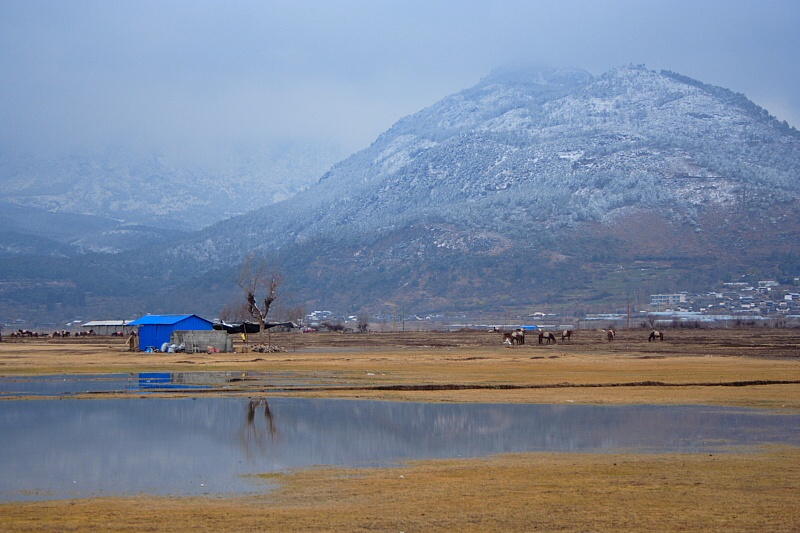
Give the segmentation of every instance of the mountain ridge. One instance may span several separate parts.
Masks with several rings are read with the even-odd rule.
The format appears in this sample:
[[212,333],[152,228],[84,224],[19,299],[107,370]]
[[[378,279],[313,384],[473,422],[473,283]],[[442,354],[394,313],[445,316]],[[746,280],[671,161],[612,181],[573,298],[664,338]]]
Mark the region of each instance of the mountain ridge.
[[[730,163],[707,155],[707,132],[695,126],[697,145],[690,153],[680,145],[687,142],[679,136],[654,132],[656,149],[643,143],[641,126],[648,111],[627,105],[628,122],[639,121],[639,128],[598,129],[596,124],[587,124],[585,117],[593,114],[586,110],[576,111],[577,104],[565,105],[549,115],[562,116],[562,124],[546,124],[526,134],[523,127],[526,110],[518,103],[496,114],[476,130],[457,131],[440,141],[440,129],[429,135],[408,133],[418,115],[449,116],[438,109],[455,99],[460,106],[464,96],[478,89],[467,89],[399,122],[382,135],[367,149],[344,160],[324,175],[313,191],[296,199],[247,214],[248,220],[276,223],[281,230],[268,237],[265,245],[275,246],[325,233],[325,226],[353,225],[365,220],[370,231],[391,216],[415,216],[425,210],[441,214],[443,199],[468,207],[504,200],[514,188],[524,190],[527,200],[539,204],[535,218],[547,228],[587,220],[617,217],[616,209],[627,210],[639,205],[672,205],[692,217],[693,207],[710,204],[731,204],[743,193],[734,181],[741,181],[746,164],[733,169],[738,176],[730,177]],[[798,143],[784,139],[791,164],[783,166],[769,184],[777,185],[795,201],[799,192],[797,184],[786,173],[798,169]],[[762,146],[778,122],[772,117],[769,124],[749,122],[727,113],[727,128],[739,127]],[[640,77],[642,72],[663,81],[666,76],[636,68],[624,68],[594,79],[597,86],[611,88],[608,83],[624,84],[631,71]],[[568,120],[578,124],[591,142],[569,142]],[[279,210],[282,217],[303,219],[295,230],[270,219],[270,210]],[[594,194],[610,187],[629,191],[626,198]],[[258,231],[238,218],[220,225],[237,225],[258,236]],[[506,212],[506,221],[514,222],[530,213],[529,207],[525,213]],[[516,134],[501,144],[496,137],[509,129]],[[694,112],[694,121],[708,122],[713,115]],[[572,182],[566,199],[564,181],[576,175],[584,179]],[[702,90],[681,83],[694,98]],[[661,176],[674,180],[666,187],[655,180]],[[677,97],[670,102],[660,101],[655,105],[676,107]],[[743,159],[738,150],[727,150],[732,158]],[[594,113],[594,122],[603,121],[601,110]],[[660,119],[658,126],[670,125],[674,129],[679,126]],[[640,101],[652,102],[655,97],[639,95]],[[572,204],[563,210],[554,208],[565,201]],[[490,87],[489,80],[483,80],[477,87]],[[513,146],[527,141],[528,150]],[[326,214],[314,211],[328,205]],[[437,150],[436,157],[421,157]],[[716,101],[709,97],[704,109]],[[496,91],[489,94],[495,100],[499,99]],[[463,120],[453,130],[462,130]],[[534,143],[524,137],[535,136]]]
[[0,191],[5,203],[57,213],[107,217],[129,224],[142,224],[165,229],[196,230],[216,222],[289,197],[306,188],[333,162],[342,155],[335,146],[304,147],[289,143],[278,146],[265,153],[241,150],[216,162],[186,163],[172,156],[114,147],[103,150],[40,155],[6,151],[0,154]]
[[107,258],[145,280],[138,288],[175,306],[197,301],[197,287],[215,288],[204,305],[221,307],[221,299],[236,297],[232,285],[239,262],[251,252],[267,256],[286,273],[285,298],[297,303],[357,311],[389,304],[428,311],[525,308],[534,305],[560,306],[575,312],[612,306],[653,293],[700,288],[743,270],[765,276],[796,275],[800,270],[800,134],[743,96],[667,71],[657,72],[632,64],[595,76],[579,69],[497,70],[473,86],[400,120],[366,148],[332,166],[317,183],[289,199],[225,220],[187,237],[157,246],[145,253]]
[[[575,258],[575,250],[559,243],[600,236],[615,241],[607,246],[583,242],[583,255],[611,246],[630,250],[622,262],[636,260],[634,250],[650,241],[668,241],[684,262],[693,257],[710,257],[705,268],[714,273],[723,265],[760,264],[751,252],[781,223],[791,229],[783,237],[797,244],[797,201],[799,196],[800,146],[798,133],[737,94],[665,72],[659,73],[637,66],[618,68],[596,77],[577,71],[545,73],[538,77],[532,96],[522,84],[505,85],[493,77],[398,122],[367,149],[334,166],[308,194],[313,200],[296,199],[249,214],[250,221],[263,220],[274,234],[249,227],[256,241],[237,240],[236,248],[269,250],[318,246],[331,259],[337,246],[353,248],[351,260],[338,256],[366,278],[371,265],[381,264],[372,248],[383,250],[384,267],[426,255],[447,266],[444,250],[469,257],[497,257],[511,252],[540,267],[541,276],[553,276],[552,257]],[[398,270],[392,298],[402,301],[413,276]],[[637,235],[636,218],[657,211],[651,235]],[[412,235],[414,226],[428,228],[413,239],[396,237],[397,231]],[[506,276],[496,275],[507,289],[514,284]],[[277,211],[284,220],[275,224],[268,212]],[[431,278],[419,264],[419,282]],[[778,242],[773,249],[792,252]],[[345,268],[331,278],[340,280]],[[555,89],[546,83],[555,76]],[[536,299],[530,289],[524,298]],[[353,235],[363,237],[360,247]],[[737,228],[748,225],[760,231]]]

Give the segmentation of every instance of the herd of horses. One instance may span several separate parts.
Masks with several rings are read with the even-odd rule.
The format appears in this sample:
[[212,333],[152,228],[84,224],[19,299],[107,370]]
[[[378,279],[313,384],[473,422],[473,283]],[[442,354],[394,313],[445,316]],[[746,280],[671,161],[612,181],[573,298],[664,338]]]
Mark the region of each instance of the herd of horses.
[[37,332],[28,330],[19,329],[8,334],[9,338],[37,338],[41,337],[52,338],[64,338],[73,336],[76,337],[83,337],[94,336],[96,333],[92,330],[86,331],[81,331],[73,333],[67,330],[55,331],[51,334],[41,334]]
[[[509,333],[504,333],[504,342],[508,345],[525,345],[525,329],[519,328]],[[556,344],[556,336],[551,332],[547,332],[540,330],[538,332],[538,344]],[[561,337],[562,342],[566,340],[570,340],[572,335],[572,330],[562,330]]]
[[19,329],[14,331],[9,334],[9,337],[14,338],[38,338],[40,333],[28,330]]
[[[509,346],[525,344],[525,331],[522,327],[510,332],[504,333],[504,343]],[[556,336],[551,332],[538,330],[538,344],[556,344]],[[648,335],[648,343],[655,340],[664,341],[664,333],[655,329]],[[574,331],[570,329],[565,329],[561,331],[561,341],[564,342],[570,341]],[[616,336],[616,332],[612,327],[604,331],[608,342],[612,342]]]

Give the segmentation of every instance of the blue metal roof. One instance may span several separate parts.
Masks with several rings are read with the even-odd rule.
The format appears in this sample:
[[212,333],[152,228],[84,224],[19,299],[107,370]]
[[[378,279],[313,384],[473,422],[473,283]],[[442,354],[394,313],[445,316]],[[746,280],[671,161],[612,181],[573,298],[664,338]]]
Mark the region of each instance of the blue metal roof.
[[127,324],[132,326],[153,325],[173,325],[192,317],[195,317],[210,324],[212,322],[193,314],[187,314],[185,315],[146,315]]

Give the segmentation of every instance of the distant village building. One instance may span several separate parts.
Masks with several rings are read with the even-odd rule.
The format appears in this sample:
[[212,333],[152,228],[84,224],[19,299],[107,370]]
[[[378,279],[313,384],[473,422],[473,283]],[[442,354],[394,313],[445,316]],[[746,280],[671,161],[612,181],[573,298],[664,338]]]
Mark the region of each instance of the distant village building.
[[98,320],[86,322],[80,327],[87,332],[93,332],[99,335],[108,335],[119,334],[126,335],[136,328],[135,326],[131,326],[131,320]]
[[675,294],[660,294],[650,295],[650,305],[656,307],[672,306],[677,304],[686,303],[686,293],[677,293]]

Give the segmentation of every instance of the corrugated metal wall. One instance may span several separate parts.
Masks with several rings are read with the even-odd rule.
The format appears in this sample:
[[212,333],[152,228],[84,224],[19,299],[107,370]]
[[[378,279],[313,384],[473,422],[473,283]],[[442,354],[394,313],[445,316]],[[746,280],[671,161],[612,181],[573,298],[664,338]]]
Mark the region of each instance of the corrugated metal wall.
[[178,330],[209,330],[213,329],[211,323],[197,316],[190,316],[174,324],[143,325],[139,327],[139,350],[144,351],[149,347],[154,347],[159,350],[164,342],[169,342],[173,331]]
[[208,330],[213,329],[213,324],[199,317],[193,315],[175,324],[172,330]]

